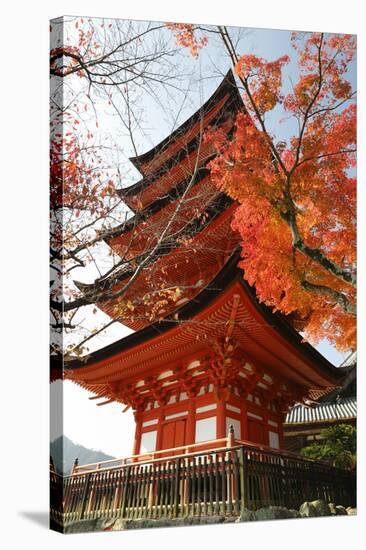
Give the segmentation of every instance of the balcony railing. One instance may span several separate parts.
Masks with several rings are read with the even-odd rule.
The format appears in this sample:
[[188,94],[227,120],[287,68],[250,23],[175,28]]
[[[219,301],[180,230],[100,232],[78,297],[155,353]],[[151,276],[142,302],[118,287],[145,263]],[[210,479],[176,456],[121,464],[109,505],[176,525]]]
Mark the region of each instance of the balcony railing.
[[72,475],[63,477],[51,470],[51,518],[61,524],[66,524],[83,519],[104,518],[147,519],[172,518],[188,516],[239,515],[245,509],[257,509],[264,506],[275,505],[297,508],[306,500],[322,499],[346,506],[355,504],[355,473],[302,458],[295,454],[252,445],[229,437],[222,440],[213,440],[211,449],[202,449],[202,444],[156,452],[149,455],[136,455],[127,459],[115,460],[75,467]]

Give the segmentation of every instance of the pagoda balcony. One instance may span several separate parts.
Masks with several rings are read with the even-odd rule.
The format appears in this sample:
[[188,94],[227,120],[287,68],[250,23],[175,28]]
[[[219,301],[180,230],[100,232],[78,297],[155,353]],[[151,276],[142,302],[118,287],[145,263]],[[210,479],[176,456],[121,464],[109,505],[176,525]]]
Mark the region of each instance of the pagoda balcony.
[[76,521],[96,519],[152,519],[200,516],[239,516],[245,509],[254,510],[269,506],[284,506],[290,509],[298,509],[303,502],[319,499],[345,506],[354,506],[356,497],[356,480],[355,473],[310,460],[295,454],[236,439],[230,433],[227,438],[139,455],[80,466],[75,463],[71,475],[61,477],[52,466],[50,473],[51,481],[51,519],[61,525],[66,526]]

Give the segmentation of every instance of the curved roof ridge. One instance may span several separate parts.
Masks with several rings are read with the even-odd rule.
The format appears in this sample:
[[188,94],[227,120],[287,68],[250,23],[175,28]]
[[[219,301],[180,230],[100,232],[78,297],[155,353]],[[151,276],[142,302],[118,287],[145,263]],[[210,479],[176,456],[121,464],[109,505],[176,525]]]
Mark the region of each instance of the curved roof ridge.
[[236,85],[235,78],[232,69],[229,69],[222,81],[213,93],[204,104],[200,107],[177,128],[165,138],[146,152],[129,158],[133,165],[143,173],[140,169],[140,165],[152,159],[156,153],[161,151],[167,143],[170,143],[171,141],[182,133],[201,116],[201,112],[212,106],[221,96],[225,91],[229,91],[235,94],[240,99],[240,94]]
[[[207,206],[204,212],[206,214],[204,222],[201,225],[201,216],[197,216],[184,226],[184,227],[179,233],[178,237],[168,237],[166,242],[162,243],[161,247],[157,249],[147,265],[152,263],[161,256],[162,250],[164,250],[165,254],[180,247],[178,239],[180,236],[189,234],[196,226],[198,230],[194,233],[194,237],[199,237],[205,230],[207,231],[212,221],[226,211],[227,207],[231,206],[234,201],[227,195],[223,193],[219,193],[215,198],[216,199]],[[103,276],[98,279],[99,284],[108,285],[106,288],[111,288],[116,284],[132,276],[135,270],[129,268],[123,271],[123,276],[117,281],[112,281],[110,276]],[[84,283],[80,281],[73,280],[74,283],[81,292],[84,292],[95,287],[95,281],[91,283]]]

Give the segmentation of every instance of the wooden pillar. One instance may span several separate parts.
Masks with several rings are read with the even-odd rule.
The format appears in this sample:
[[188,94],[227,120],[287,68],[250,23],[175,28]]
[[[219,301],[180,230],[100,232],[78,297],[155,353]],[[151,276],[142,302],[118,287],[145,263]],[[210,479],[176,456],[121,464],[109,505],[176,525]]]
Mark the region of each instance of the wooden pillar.
[[279,444],[281,450],[285,449],[285,444],[284,439],[283,428],[282,419],[279,419],[278,424],[278,429],[277,427],[279,438]]
[[246,402],[243,402],[241,406],[241,439],[247,441],[248,439],[248,426],[247,407]]
[[226,428],[226,416],[225,401],[221,398],[217,403],[217,438],[223,438],[227,437]]
[[142,421],[141,417],[139,414],[135,413],[135,424],[136,422],[135,435],[133,449],[132,454],[135,455],[139,454],[140,452],[141,437]]
[[187,430],[186,437],[186,443],[187,445],[196,443],[195,442],[195,431],[196,415],[195,411],[196,405],[195,398],[191,396],[188,406]]
[[162,448],[163,427],[164,415],[164,408],[163,406],[159,406],[158,413],[157,434],[156,446],[156,450],[161,450]]
[[268,446],[269,444],[269,432],[271,428],[268,423],[268,412],[266,408],[264,407],[262,407],[263,426],[264,438],[264,444]]

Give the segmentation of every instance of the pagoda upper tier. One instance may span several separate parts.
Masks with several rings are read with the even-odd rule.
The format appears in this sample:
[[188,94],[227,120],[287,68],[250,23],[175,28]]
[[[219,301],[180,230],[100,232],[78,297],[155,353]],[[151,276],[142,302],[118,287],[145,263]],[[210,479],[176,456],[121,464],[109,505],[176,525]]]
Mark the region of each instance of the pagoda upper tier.
[[140,181],[128,188],[120,191],[121,197],[135,213],[127,222],[113,229],[112,235],[105,240],[118,257],[121,267],[92,285],[77,284],[82,291],[103,290],[121,294],[117,297],[97,300],[96,305],[112,318],[121,318],[122,322],[134,330],[138,330],[158,319],[165,318],[193,299],[210,284],[231,256],[239,241],[239,236],[231,230],[232,218],[236,205],[212,183],[207,163],[214,157],[214,149],[202,139],[205,131],[210,126],[221,127],[229,135],[233,132],[237,111],[245,110],[231,70],[214,93],[198,111],[164,140],[151,150],[131,160],[144,176]]
[[170,193],[174,193],[174,189],[192,176],[197,164],[203,166],[213,154],[213,150],[202,142],[202,135],[209,126],[224,127],[230,132],[237,112],[245,108],[236,85],[234,75],[230,70],[212,96],[186,121],[157,145],[143,154],[129,159],[143,175],[142,179],[128,188],[124,188],[120,192],[121,197],[132,210],[140,210],[152,205],[156,200],[160,200]]

